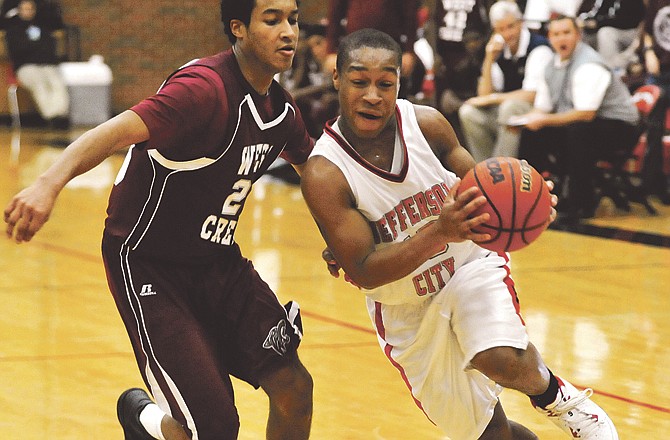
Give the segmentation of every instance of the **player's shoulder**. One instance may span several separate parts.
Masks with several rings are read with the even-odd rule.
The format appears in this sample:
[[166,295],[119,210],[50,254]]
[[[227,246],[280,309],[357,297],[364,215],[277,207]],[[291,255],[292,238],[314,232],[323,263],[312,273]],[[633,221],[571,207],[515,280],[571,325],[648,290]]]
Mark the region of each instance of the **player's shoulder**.
[[416,104],[412,104],[413,106],[416,119],[421,130],[425,135],[431,135],[435,132],[440,132],[450,125],[447,120],[440,111],[430,106]]
[[305,163],[301,173],[301,186],[303,193],[322,194],[333,191],[337,191],[341,183],[345,183],[345,178],[341,169],[327,157],[319,154],[312,154]]
[[201,64],[197,64],[197,59],[193,62],[185,65],[178,69],[170,78],[171,81],[188,78],[191,79],[198,79],[210,83],[223,84],[223,79],[212,67]]

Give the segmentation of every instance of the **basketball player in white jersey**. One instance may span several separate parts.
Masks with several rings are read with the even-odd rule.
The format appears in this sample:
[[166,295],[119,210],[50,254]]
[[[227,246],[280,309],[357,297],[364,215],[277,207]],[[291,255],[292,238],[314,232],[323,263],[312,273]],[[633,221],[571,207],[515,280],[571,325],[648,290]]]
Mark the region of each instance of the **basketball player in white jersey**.
[[508,255],[485,250],[474,243],[489,238],[472,232],[472,228],[488,219],[488,214],[467,218],[485,199],[472,187],[454,199],[452,195],[461,177],[476,163],[459,143],[451,127],[437,110],[397,99],[401,50],[385,33],[368,29],[352,33],[340,44],[334,80],[341,104],[341,116],[328,124],[305,166],[301,190],[335,260],[330,270],[336,275],[339,265],[367,297],[368,310],[382,349],[404,378],[413,398],[429,419],[455,440],[496,439],[537,439],[529,429],[507,419],[498,398],[503,386],[528,394],[533,405],[573,438],[618,440],[615,427],[605,412],[590,400],[591,390],[579,391],[565,380],[553,375],[528,337],[510,272]]

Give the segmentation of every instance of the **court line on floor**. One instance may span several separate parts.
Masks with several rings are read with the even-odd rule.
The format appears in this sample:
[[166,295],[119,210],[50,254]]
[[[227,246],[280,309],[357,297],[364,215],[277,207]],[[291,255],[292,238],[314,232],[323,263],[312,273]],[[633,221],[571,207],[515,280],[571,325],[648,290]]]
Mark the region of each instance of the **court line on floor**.
[[61,246],[50,243],[43,241],[36,240],[31,242],[28,244],[23,244],[23,246],[30,246],[31,244],[45,249],[70,256],[72,256],[85,261],[98,263],[102,263],[102,255],[96,255],[66,247]]
[[[344,321],[322,315],[304,310],[300,310],[303,316],[334,324],[339,326],[375,335],[375,332],[370,328],[361,326]],[[593,389],[594,393],[600,395],[632,404],[638,406],[664,413],[670,414],[670,408],[663,407],[625,397],[599,390]],[[85,260],[99,262],[101,261],[101,257],[59,246],[44,242],[35,242],[36,245],[51,250],[72,255]],[[626,236],[633,237],[638,234],[651,235],[657,234],[636,233],[632,231],[628,231],[634,234],[622,234],[618,237],[608,237],[619,239]],[[664,237],[668,242],[663,247],[670,247],[670,237],[657,235],[659,237]],[[614,230],[616,228],[601,228],[602,229],[610,229]],[[590,228],[584,228],[587,230],[593,230]],[[576,384],[579,388],[585,388]],[[592,225],[585,225],[599,228]]]
[[[342,327],[375,335],[374,329],[361,326],[337,319],[301,309],[301,316],[308,317],[317,320],[337,325]],[[656,405],[615,394],[600,390],[590,387],[595,394],[621,401],[637,406],[656,411],[668,414],[670,414],[670,408]],[[574,383],[572,384],[581,389],[588,388],[578,384]]]
[[568,224],[555,222],[549,226],[549,229],[557,231],[570,232],[582,235],[604,238],[633,243],[643,244],[652,246],[670,248],[670,236],[666,235],[653,233],[630,230],[620,228],[601,226],[583,222],[571,223]]

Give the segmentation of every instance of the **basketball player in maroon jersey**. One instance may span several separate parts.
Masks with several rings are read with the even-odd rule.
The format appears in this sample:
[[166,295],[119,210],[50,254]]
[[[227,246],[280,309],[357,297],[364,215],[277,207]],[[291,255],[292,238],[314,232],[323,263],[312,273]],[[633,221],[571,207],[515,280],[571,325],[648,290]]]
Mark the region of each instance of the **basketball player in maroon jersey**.
[[126,439],[182,439],[219,440],[237,439],[239,424],[230,376],[234,376],[266,391],[270,402],[267,439],[305,439],[309,436],[312,412],[312,378],[296,356],[302,333],[297,303],[282,304],[235,244],[234,231],[251,187],[279,155],[291,163],[299,173],[313,146],[294,101],[273,79],[274,74],[290,68],[298,40],[298,9],[296,0],[221,0],[221,17],[233,49],[188,63],[170,76],[156,94],[83,135],[64,150],[57,162],[9,203],[4,213],[8,236],[19,242],[29,241],[50,217],[56,198],[67,182],[121,149],[131,145],[111,193],[102,246],[109,286],[129,335],[142,376],[157,404],[140,388],[129,389],[119,397],[117,411]]
[[524,426],[508,420],[498,398],[503,386],[529,395],[532,404],[572,438],[595,440],[618,440],[616,429],[606,413],[590,399],[591,390],[579,390],[549,370],[528,337],[509,267],[509,254],[491,252],[474,244],[490,237],[472,231],[488,219],[488,214],[468,218],[486,200],[474,186],[452,198],[461,178],[476,162],[459,143],[449,123],[436,109],[397,99],[402,51],[389,35],[368,28],[348,35],[339,45],[334,82],[341,108],[341,117],[327,123],[306,164],[301,182],[304,197],[336,262],[330,261],[331,272],[337,274],[339,263],[353,282],[362,288],[381,349],[399,371],[418,407],[453,440],[537,440],[536,436]]

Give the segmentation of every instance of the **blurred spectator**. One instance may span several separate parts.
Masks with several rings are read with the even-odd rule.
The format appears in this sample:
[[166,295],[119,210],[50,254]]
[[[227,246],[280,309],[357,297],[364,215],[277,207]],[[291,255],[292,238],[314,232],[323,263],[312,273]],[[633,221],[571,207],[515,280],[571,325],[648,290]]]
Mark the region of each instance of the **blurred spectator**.
[[335,67],[336,54],[339,41],[342,37],[354,31],[365,28],[373,28],[387,33],[399,43],[403,51],[402,62],[400,97],[405,98],[418,92],[422,85],[425,69],[414,52],[414,44],[417,38],[417,18],[420,5],[420,0],[329,0],[327,38],[329,55],[325,66],[326,70],[332,72]]
[[42,22],[37,21],[38,12],[35,0],[20,0],[17,15],[8,21],[5,36],[9,55],[18,80],[22,86],[30,92],[42,118],[58,126],[66,124],[69,110],[69,98],[67,89],[58,67],[58,58],[56,48],[56,39],[52,33],[54,29],[42,23],[52,22],[42,14]]
[[583,26],[585,37],[592,36],[587,42],[596,48],[603,57],[606,63],[617,72],[623,74],[628,66],[638,58],[636,53],[639,44],[640,30],[640,24],[644,18],[645,6],[643,0],[585,0],[580,9],[591,8],[579,14],[579,19]]
[[537,84],[542,80],[544,69],[553,56],[548,41],[545,37],[532,33],[523,26],[522,14],[517,4],[512,1],[499,1],[490,8],[489,17],[494,33],[486,46],[486,53],[481,72],[478,89],[478,96],[468,99],[459,110],[459,117],[468,148],[477,162],[491,157],[502,156],[516,157],[518,153],[519,133],[518,128],[510,128],[507,123],[511,117],[527,113],[532,109]]
[[462,144],[466,144],[459,122],[458,110],[465,100],[477,95],[477,78],[479,77],[484,56],[484,48],[490,33],[488,10],[492,0],[455,1],[427,0],[426,4],[429,8],[432,18],[432,27],[426,37],[435,51],[435,61],[434,70],[436,103],[438,108],[447,118],[456,132]]
[[592,47],[582,42],[580,29],[574,18],[559,16],[550,20],[548,27],[548,37],[556,55],[546,68],[544,78],[538,86],[533,111],[516,118],[516,122],[524,126],[520,144],[519,157],[525,159],[537,169],[567,179],[567,184],[563,181],[567,196],[560,186],[555,192],[563,197],[558,206],[560,215],[568,221],[591,217],[595,214],[596,204],[593,182],[596,160],[601,159],[610,160],[621,151],[631,152],[639,137],[638,125],[639,115],[626,86],[606,66],[601,56]]
[[338,115],[339,106],[332,79],[332,71],[325,71],[325,65],[327,58],[326,26],[322,24],[301,24],[301,33],[295,57],[291,69],[280,74],[280,82],[293,96],[301,112],[310,136],[318,138],[321,134],[326,121]]
[[[62,9],[58,1],[54,0],[35,0],[37,11],[35,19],[40,25],[53,31],[63,29],[64,25],[62,14]],[[5,29],[8,22],[10,20],[18,14],[20,0],[5,0],[1,2],[0,11],[0,28]]]
[[657,195],[664,204],[670,204],[670,191],[668,175],[664,174],[663,165],[670,166],[668,156],[664,157],[663,146],[663,137],[666,131],[666,114],[670,105],[670,0],[649,0],[644,25],[643,45],[645,64],[650,77],[650,82],[659,86],[662,90],[662,94],[648,119],[648,130],[647,134],[648,150],[644,161],[643,174],[644,183],[650,192]]

